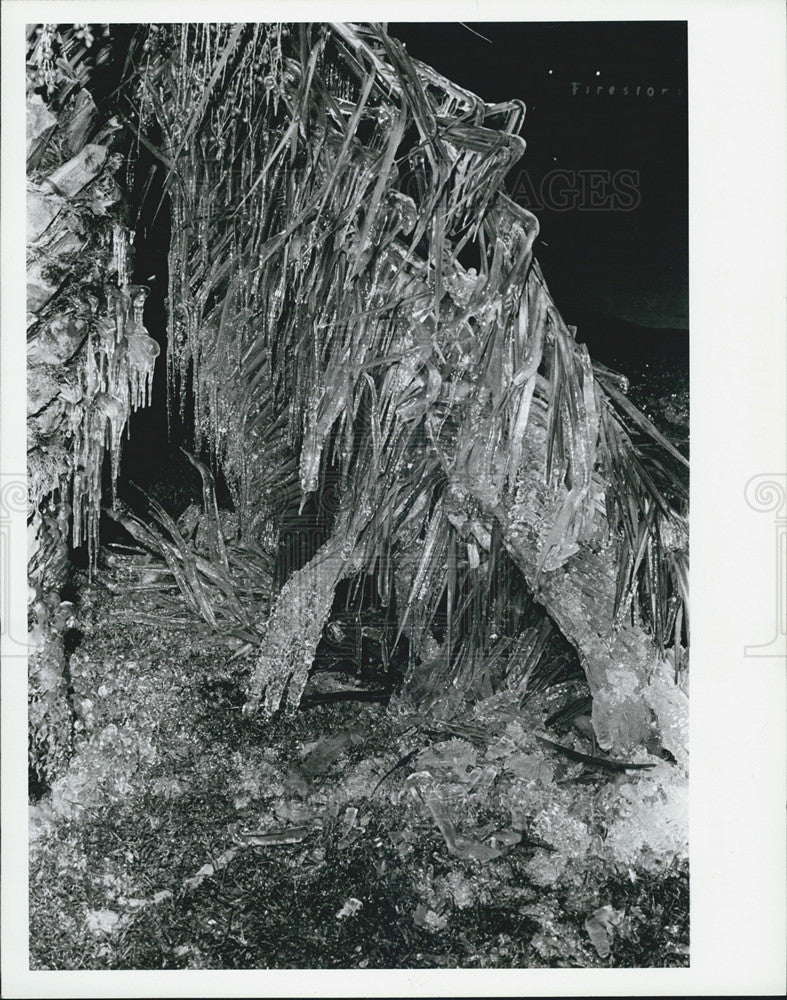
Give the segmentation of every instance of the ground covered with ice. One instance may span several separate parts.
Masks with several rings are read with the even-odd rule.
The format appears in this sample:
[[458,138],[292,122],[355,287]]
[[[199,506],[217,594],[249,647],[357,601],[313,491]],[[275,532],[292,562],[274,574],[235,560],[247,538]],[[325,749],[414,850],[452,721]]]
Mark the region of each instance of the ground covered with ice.
[[78,643],[69,660],[76,749],[68,767],[30,808],[31,966],[36,969],[562,967],[688,965],[687,783],[683,762],[644,754],[636,760],[650,767],[606,772],[572,759],[540,737],[581,753],[591,748],[580,725],[558,732],[544,728],[544,719],[577,694],[576,682],[555,685],[520,708],[504,689],[447,723],[370,702],[315,704],[294,716],[265,723],[244,718],[241,709],[248,664],[232,655],[236,648],[196,623],[189,628],[127,623],[123,613],[144,610],[145,596],[127,592],[117,567],[82,585],[76,615]]

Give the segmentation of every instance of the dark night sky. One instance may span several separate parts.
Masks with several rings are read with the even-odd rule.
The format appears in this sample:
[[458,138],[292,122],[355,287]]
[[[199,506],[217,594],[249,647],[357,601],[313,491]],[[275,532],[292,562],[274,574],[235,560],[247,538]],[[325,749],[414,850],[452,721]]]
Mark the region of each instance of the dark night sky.
[[[388,25],[390,33],[405,43],[410,54],[429,63],[446,76],[490,102],[518,98],[528,106],[523,132],[528,151],[508,177],[509,194],[539,217],[541,232],[536,251],[559,307],[570,323],[590,311],[646,326],[688,329],[688,193],[687,36],[684,22],[567,22],[563,23],[491,22],[469,24],[433,23]],[[615,185],[624,187],[623,196],[615,197]],[[469,28],[486,36],[490,42],[476,36]]]

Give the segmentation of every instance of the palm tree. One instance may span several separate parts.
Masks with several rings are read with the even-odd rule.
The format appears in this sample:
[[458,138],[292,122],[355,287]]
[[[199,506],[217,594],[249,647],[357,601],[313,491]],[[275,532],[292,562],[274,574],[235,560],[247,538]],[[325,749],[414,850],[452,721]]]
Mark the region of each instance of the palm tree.
[[542,606],[577,651],[594,696],[594,725],[602,748],[642,743],[652,722],[646,693],[661,655],[671,648],[675,671],[682,670],[687,633],[686,460],[627,399],[622,378],[592,361],[554,305],[533,252],[538,220],[503,194],[503,178],[524,152],[520,101],[490,106],[414,59],[379,25],[317,24],[182,25],[142,27],[131,41],[120,99],[140,138],[166,166],[171,219],[168,369],[173,409],[193,390],[197,446],[205,445],[226,474],[249,546],[278,536],[294,505],[314,521],[322,543],[282,584],[269,612],[256,623],[261,645],[247,688],[246,714],[297,707],[340,581],[371,579],[411,645],[410,691],[424,704],[485,690],[491,671],[504,672],[523,698],[536,682],[544,639],[510,616],[503,643],[489,623],[523,593]]

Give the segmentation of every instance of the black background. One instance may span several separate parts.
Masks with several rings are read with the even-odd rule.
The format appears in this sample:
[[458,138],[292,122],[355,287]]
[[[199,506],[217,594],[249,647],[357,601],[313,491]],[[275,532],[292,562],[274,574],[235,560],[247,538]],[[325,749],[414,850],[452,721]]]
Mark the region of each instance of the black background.
[[[688,171],[687,30],[685,22],[602,22],[516,22],[388,24],[390,34],[404,42],[410,55],[429,63],[454,82],[494,103],[518,97],[528,107],[522,132],[527,144],[526,154],[508,177],[509,193],[538,216],[542,231],[535,250],[557,303],[568,322],[596,326],[598,313],[648,327],[688,329]],[[577,171],[638,171],[639,204],[633,211],[591,210],[586,200],[565,212],[533,201],[527,191],[538,193],[543,179],[554,169]],[[583,84],[573,95],[572,82]]]

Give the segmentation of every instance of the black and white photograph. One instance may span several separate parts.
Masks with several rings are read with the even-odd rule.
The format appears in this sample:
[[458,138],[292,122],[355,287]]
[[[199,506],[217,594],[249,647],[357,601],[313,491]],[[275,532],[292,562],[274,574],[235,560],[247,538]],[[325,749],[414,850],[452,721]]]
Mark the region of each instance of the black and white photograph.
[[[701,673],[707,669],[707,604],[696,599],[695,548],[708,575],[706,507],[709,459],[706,351],[694,343],[694,285],[695,127],[689,17],[614,16],[589,3],[586,18],[520,13],[487,21],[338,19],[232,19],[217,5],[180,5],[180,15],[144,23],[131,6],[96,4],[96,20],[29,21],[15,35],[24,93],[25,344],[24,470],[4,464],[3,494],[25,519],[26,628],[11,662],[26,693],[26,925],[29,973],[324,971],[683,970],[693,969],[696,817],[693,731],[708,682],[689,683],[697,624]],[[734,484],[744,509],[763,512],[787,482],[773,467],[755,465]],[[775,641],[730,652],[754,677],[775,674],[786,627],[776,598]],[[764,543],[762,585],[784,589],[787,566]],[[716,713],[728,757],[744,723]],[[783,522],[759,514],[766,537]],[[746,910],[731,903],[728,920],[746,922]],[[732,364],[726,333],[715,347]]]

